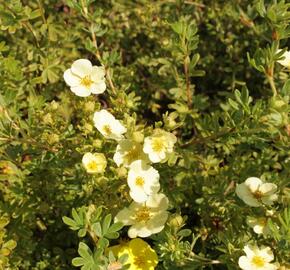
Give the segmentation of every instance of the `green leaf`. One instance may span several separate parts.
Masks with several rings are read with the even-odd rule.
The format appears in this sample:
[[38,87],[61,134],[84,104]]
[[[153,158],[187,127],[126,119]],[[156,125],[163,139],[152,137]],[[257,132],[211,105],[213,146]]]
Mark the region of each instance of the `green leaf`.
[[100,224],[98,221],[96,224],[95,222],[92,226],[92,228],[95,233],[98,237],[102,237],[103,235],[102,229]]
[[72,219],[68,217],[64,216],[65,217],[62,217],[63,222],[67,225],[73,228],[74,228],[75,231],[78,227],[78,224]]
[[83,258],[87,261],[91,260],[92,256],[92,251],[90,249],[85,243],[81,242],[79,244],[78,252],[82,258]]
[[72,260],[73,267],[74,266],[78,267],[81,266],[85,264],[85,260],[83,258],[79,257],[75,258]]
[[107,214],[109,215],[106,215],[103,221],[102,227],[102,231],[104,235],[106,234],[110,226],[112,218],[111,214]]
[[180,230],[177,234],[178,236],[187,237],[190,235],[192,234],[190,233],[192,233],[190,229],[184,229]]
[[117,223],[112,224],[108,230],[107,229],[107,233],[117,232],[122,229],[124,225],[122,224],[124,223],[119,222],[115,222]]

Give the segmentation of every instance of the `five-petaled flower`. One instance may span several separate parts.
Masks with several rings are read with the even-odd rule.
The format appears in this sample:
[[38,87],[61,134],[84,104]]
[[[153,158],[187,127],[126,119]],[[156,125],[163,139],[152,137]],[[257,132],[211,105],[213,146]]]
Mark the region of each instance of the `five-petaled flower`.
[[175,135],[171,133],[164,131],[165,130],[156,129],[153,134],[154,135],[145,138],[144,140],[144,144],[143,151],[149,155],[149,159],[154,163],[161,162],[165,162],[168,158],[170,153],[174,152],[173,151],[174,144],[176,143],[177,139]]
[[119,120],[115,119],[115,117],[110,113],[106,110],[103,109],[94,113],[93,121],[95,126],[100,132],[104,137],[111,139],[119,140],[123,138],[123,135],[127,130],[120,122]]
[[126,264],[130,264],[130,266],[127,270],[154,270],[156,265],[158,264],[158,258],[156,253],[150,246],[150,245],[141,239],[140,238],[136,238],[126,243],[123,243],[119,245],[113,246],[108,248],[108,251],[112,251],[114,255],[115,256],[119,258],[126,253],[128,257]]
[[160,188],[159,178],[159,174],[157,170],[155,170],[152,166],[148,165],[143,160],[138,160],[131,163],[130,168],[128,174],[128,185],[130,189],[130,195],[132,199],[136,202],[140,203],[148,201],[149,196],[158,192]]
[[275,184],[271,183],[263,183],[259,178],[253,177],[249,177],[244,183],[237,185],[236,190],[236,192],[239,198],[241,198],[244,202],[250,206],[257,207],[261,206],[263,204],[268,205],[272,205],[273,201],[277,200],[278,196],[274,193],[277,191],[277,187]]
[[85,153],[82,159],[83,166],[84,166],[87,172],[92,174],[97,173],[102,173],[104,172],[107,165],[107,162],[105,157],[104,154],[100,153],[93,153],[87,152],[89,153]]
[[149,197],[146,203],[142,203],[132,202],[128,208],[125,208],[119,212],[115,218],[115,222],[122,222],[126,226],[131,226],[128,231],[128,235],[130,238],[143,237],[149,237],[150,235],[158,233],[163,230],[166,221],[168,217],[168,212],[166,211],[168,207],[168,199],[163,193],[154,194]]
[[241,256],[239,259],[238,263],[241,269],[246,270],[275,270],[279,267],[275,264],[269,263],[274,260],[274,256],[270,248],[268,247],[261,247],[261,249],[255,246],[251,246],[247,245],[244,247],[244,251],[246,254],[246,256]]
[[85,59],[79,59],[74,61],[70,69],[67,69],[64,73],[64,79],[66,83],[70,86],[72,92],[74,92],[77,96],[86,97],[90,95],[91,93],[95,94],[99,94],[103,93],[106,89],[105,78],[105,69],[101,66],[93,66],[89,60]]

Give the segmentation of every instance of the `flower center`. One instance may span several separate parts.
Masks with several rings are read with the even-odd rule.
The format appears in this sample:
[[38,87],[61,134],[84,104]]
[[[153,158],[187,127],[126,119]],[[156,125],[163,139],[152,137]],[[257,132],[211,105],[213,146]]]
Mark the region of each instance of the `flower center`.
[[259,267],[263,267],[265,264],[265,263],[264,259],[259,256],[255,256],[252,258],[252,262],[255,266]]
[[263,197],[263,193],[261,191],[257,191],[253,193],[253,196],[257,199],[261,199]]
[[134,265],[135,265],[141,269],[143,269],[143,267],[146,263],[146,258],[145,260],[144,256],[140,256],[139,254],[139,256],[134,258]]
[[87,76],[83,77],[80,82],[80,84],[88,88],[90,87],[93,82],[88,74]]
[[149,220],[150,218],[150,214],[149,209],[145,206],[146,207],[142,207],[135,215],[135,219],[137,222],[141,222],[143,221],[145,222]]
[[97,165],[98,166],[96,161],[92,161],[87,164],[87,168],[90,170],[96,170],[97,169]]
[[152,141],[152,148],[154,152],[161,152],[164,148],[165,144],[164,146],[164,140],[163,142],[162,138],[154,138]]
[[106,135],[110,135],[112,132],[111,127],[108,125],[104,125],[102,129],[103,129],[103,131]]
[[143,187],[144,183],[145,183],[144,178],[143,178],[139,176],[137,178],[136,176],[135,183],[136,185],[140,187]]

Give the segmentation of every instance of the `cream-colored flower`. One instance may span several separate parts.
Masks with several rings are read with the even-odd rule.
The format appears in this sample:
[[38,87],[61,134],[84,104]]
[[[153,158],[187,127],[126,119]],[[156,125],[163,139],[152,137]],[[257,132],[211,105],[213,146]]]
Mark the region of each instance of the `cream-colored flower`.
[[165,162],[168,158],[169,154],[173,152],[173,147],[177,140],[176,136],[174,134],[167,132],[163,130],[158,129],[154,131],[153,135],[145,138],[144,143],[143,151],[149,155],[149,159],[154,163],[161,162]]
[[[285,51],[283,55],[281,56],[284,57],[283,59],[276,61],[280,64],[290,69],[290,51]],[[276,53],[278,53],[282,50],[280,49],[276,51],[278,52]]]
[[85,153],[82,159],[82,161],[83,165],[87,172],[91,174],[98,173],[102,173],[104,172],[107,165],[107,162],[105,157],[104,154],[100,153],[93,153],[87,152],[89,153]]
[[237,185],[236,190],[236,192],[239,198],[240,198],[247,204],[254,207],[258,207],[262,205],[262,204],[271,205],[273,204],[273,201],[277,200],[278,196],[274,193],[277,191],[277,187],[275,184],[271,183],[263,183],[259,178],[253,177],[249,177],[244,183]]
[[158,233],[163,230],[166,221],[168,217],[168,212],[166,211],[168,207],[168,198],[163,194],[160,193],[151,195],[145,203],[140,203],[132,202],[128,208],[125,208],[119,212],[115,218],[115,222],[122,222],[126,226],[131,226],[128,231],[128,235],[130,238],[143,237],[149,237],[150,235]]
[[274,264],[270,263],[270,262],[274,260],[274,256],[270,248],[268,247],[261,247],[261,249],[255,246],[251,246],[247,245],[244,247],[244,251],[246,254],[246,256],[241,256],[239,259],[238,263],[241,269],[246,270],[274,270],[278,269],[278,266]]
[[115,152],[113,159],[117,165],[118,167],[122,164],[125,166],[129,166],[133,161],[138,160],[142,160],[146,161],[148,160],[148,156],[143,152],[143,148],[141,144],[135,141],[127,139],[122,139],[124,140],[120,140]]
[[99,94],[103,93],[106,89],[105,78],[105,71],[103,67],[99,66],[92,66],[92,64],[89,60],[85,59],[79,59],[72,63],[71,68],[66,70],[63,75],[65,81],[70,87],[72,92],[74,92],[77,96],[86,97],[90,95],[91,93],[95,94]]
[[114,116],[106,110],[102,110],[94,113],[93,121],[95,126],[100,132],[104,137],[112,139],[119,140],[123,138],[123,135],[127,130],[120,122],[119,120],[116,120]]
[[256,234],[263,234],[265,235],[269,233],[269,230],[267,226],[267,219],[263,217],[258,218],[252,217],[247,217],[247,223],[253,230]]
[[132,199],[136,202],[140,203],[148,201],[149,196],[154,194],[158,192],[160,188],[159,178],[159,174],[157,170],[155,170],[152,166],[148,165],[143,160],[137,160],[130,164],[130,168],[128,174],[128,185],[130,189],[130,195]]

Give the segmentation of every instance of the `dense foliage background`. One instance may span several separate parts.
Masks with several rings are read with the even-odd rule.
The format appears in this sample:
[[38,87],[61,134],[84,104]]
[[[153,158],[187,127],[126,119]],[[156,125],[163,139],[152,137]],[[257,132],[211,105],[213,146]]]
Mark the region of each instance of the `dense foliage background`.
[[[284,1],[200,0],[138,0],[134,1],[118,0],[21,0],[0,1],[0,207],[0,269],[72,269],[71,260],[78,255],[79,236],[62,221],[63,216],[71,216],[72,208],[86,210],[101,206],[104,214],[114,215],[129,202],[125,167],[118,168],[112,159],[117,143],[105,140],[93,126],[93,113],[101,108],[110,108],[116,118],[123,120],[134,139],[148,136],[154,126],[173,132],[178,139],[173,157],[166,163],[157,165],[163,192],[169,197],[171,215],[164,230],[147,240],[156,251],[159,258],[158,269],[239,269],[237,262],[246,243],[250,241],[271,247],[280,265],[286,265],[289,252],[289,237],[290,215],[289,209],[290,143],[289,99],[290,95],[289,70],[276,62],[278,48],[289,48],[290,22],[289,4]],[[259,177],[278,186],[279,199],[273,206],[270,220],[272,231],[268,236],[256,235],[246,222],[247,215],[263,216],[264,209],[247,207],[235,194],[235,185],[252,176]],[[82,98],[73,94],[63,80],[63,72],[78,58],[89,59],[95,65],[105,65],[108,91],[101,95]],[[95,150],[106,155],[108,165],[105,175],[89,175],[81,165],[83,153]],[[93,249],[93,244],[88,236],[83,240]],[[120,237],[126,238],[126,229],[122,229]],[[109,244],[116,244],[118,240],[112,240]]]

